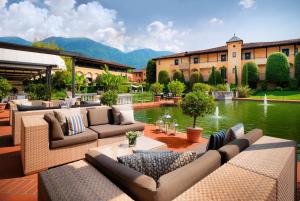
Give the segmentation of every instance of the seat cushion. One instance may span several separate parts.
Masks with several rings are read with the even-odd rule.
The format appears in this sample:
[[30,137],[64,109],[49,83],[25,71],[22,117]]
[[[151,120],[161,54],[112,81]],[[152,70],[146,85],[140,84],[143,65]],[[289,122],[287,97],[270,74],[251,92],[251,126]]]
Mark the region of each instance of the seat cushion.
[[91,108],[87,109],[88,115],[89,126],[94,126],[99,125],[108,124],[110,123],[109,118],[110,108],[108,107],[105,107],[101,108]]
[[93,141],[98,139],[98,134],[90,129],[86,128],[85,132],[75,135],[68,136],[64,136],[64,140],[50,141],[50,148],[52,149],[69,146],[85,143]]
[[61,140],[65,139],[64,138],[64,134],[59,122],[58,121],[55,117],[53,113],[46,113],[44,116],[44,118],[47,122],[49,126],[49,137],[50,141]]
[[43,108],[43,106],[39,106],[25,105],[21,104],[23,105],[17,105],[18,112],[19,111],[29,111],[38,110],[42,110]]
[[134,124],[124,125],[117,125],[109,124],[94,126],[90,126],[89,128],[98,133],[100,139],[101,138],[105,138],[113,136],[120,135],[124,134],[129,131],[143,131],[144,129],[144,124],[136,121]]

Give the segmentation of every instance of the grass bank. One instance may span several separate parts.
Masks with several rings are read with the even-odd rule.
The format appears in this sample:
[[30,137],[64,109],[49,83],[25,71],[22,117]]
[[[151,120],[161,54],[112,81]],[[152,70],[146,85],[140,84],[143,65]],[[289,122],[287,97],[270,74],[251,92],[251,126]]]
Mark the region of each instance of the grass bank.
[[264,95],[266,94],[268,99],[283,100],[300,100],[300,91],[259,91],[249,97],[250,98],[260,99],[264,99]]

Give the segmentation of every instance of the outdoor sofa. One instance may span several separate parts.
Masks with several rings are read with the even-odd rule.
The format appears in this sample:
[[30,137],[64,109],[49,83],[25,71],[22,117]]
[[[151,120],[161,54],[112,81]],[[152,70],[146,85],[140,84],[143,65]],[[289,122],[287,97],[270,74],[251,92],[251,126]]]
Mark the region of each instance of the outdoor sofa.
[[69,200],[150,200],[156,201],[183,200],[183,201],[208,200],[294,200],[296,183],[296,142],[278,138],[263,136],[262,130],[258,129],[254,129],[241,138],[232,141],[219,149],[202,153],[201,157],[185,166],[182,167],[161,177],[157,185],[153,179],[117,162],[110,158],[95,151],[91,151],[86,154],[86,160],[82,160],[45,171],[39,173],[38,194],[39,200],[48,200],[55,201],[64,199]]
[[[87,151],[91,148],[115,142],[116,141],[125,140],[125,133],[128,131],[144,131],[144,124],[136,121],[135,123],[126,125],[115,125],[112,116],[112,109],[107,106],[96,106],[92,107],[63,109],[36,111],[30,112],[30,115],[22,115],[21,136],[21,154],[24,174],[29,174],[74,161],[84,158]],[[53,114],[58,113],[63,114],[65,113],[76,112],[80,111],[84,125],[86,128],[84,133],[71,136],[64,136],[63,139],[55,139],[55,134],[57,133],[50,124],[44,118],[46,114]]]

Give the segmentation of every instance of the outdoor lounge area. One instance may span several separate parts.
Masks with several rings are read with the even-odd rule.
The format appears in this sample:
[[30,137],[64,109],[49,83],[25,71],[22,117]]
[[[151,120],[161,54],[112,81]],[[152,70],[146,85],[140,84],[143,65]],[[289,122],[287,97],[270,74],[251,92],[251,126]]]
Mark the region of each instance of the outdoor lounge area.
[[[195,143],[188,142],[184,133],[179,132],[174,135],[167,135],[154,125],[148,124],[141,126],[137,125],[134,129],[143,131],[144,137],[139,137],[134,147],[129,147],[124,133],[134,128],[123,128],[118,132],[117,126],[124,127],[120,125],[107,126],[102,123],[109,123],[103,114],[107,115],[110,108],[106,106],[97,106],[90,108],[76,108],[70,109],[86,115],[86,130],[89,134],[78,134],[77,139],[73,140],[66,139],[62,143],[58,140],[50,141],[55,137],[51,133],[55,127],[51,126],[51,121],[45,119],[47,115],[51,118],[50,112],[44,111],[36,115],[24,116],[22,120],[21,145],[13,146],[12,128],[9,124],[9,110],[0,114],[0,132],[1,136],[0,157],[1,162],[0,173],[0,194],[1,200],[122,200],[260,200],[294,200],[296,193],[297,166],[295,154],[296,148],[294,141],[265,136],[261,129],[255,129],[223,146],[219,149],[206,151],[208,146],[208,139],[201,138]],[[133,154],[143,154],[143,152],[165,155],[194,153],[196,157],[182,166],[166,174],[150,177],[151,171],[143,174],[120,162],[120,157],[126,160],[126,156]],[[135,109],[159,107],[158,103],[146,103],[133,106]],[[96,124],[101,124],[99,128],[113,129],[105,131],[97,128]],[[85,135],[86,140],[79,139],[80,135]],[[156,154],[156,163],[159,164],[159,159]],[[237,132],[241,132],[238,125]],[[163,100],[160,104],[164,104]]]

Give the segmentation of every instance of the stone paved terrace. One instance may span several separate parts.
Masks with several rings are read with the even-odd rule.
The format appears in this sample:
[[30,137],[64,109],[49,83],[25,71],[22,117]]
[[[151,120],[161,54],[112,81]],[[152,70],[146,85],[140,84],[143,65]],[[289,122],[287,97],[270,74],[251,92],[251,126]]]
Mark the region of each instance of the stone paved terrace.
[[[37,174],[26,176],[22,175],[22,168],[20,152],[20,146],[13,146],[12,143],[12,135],[11,137],[12,130],[8,123],[8,111],[4,111],[6,112],[0,113],[0,201],[37,201]],[[192,144],[187,142],[184,134],[179,134],[175,136],[167,136],[164,134],[160,133],[155,130],[155,126],[151,125],[146,125],[145,131],[145,135],[163,142],[167,144],[167,148],[173,150],[182,151],[193,146],[197,146],[197,143]],[[159,103],[147,103],[134,106],[138,108],[148,107],[159,106]],[[297,194],[300,195],[300,178],[298,173],[297,184]],[[201,139],[198,144],[207,141],[206,139]],[[300,174],[300,163],[298,163],[298,171]]]

